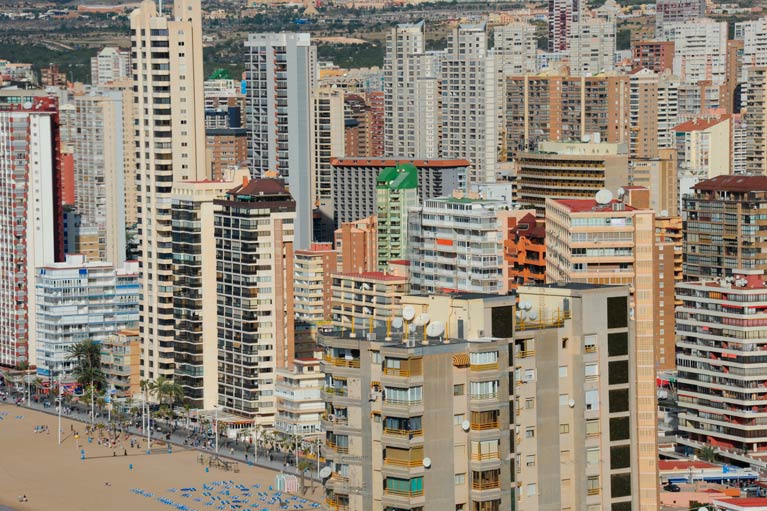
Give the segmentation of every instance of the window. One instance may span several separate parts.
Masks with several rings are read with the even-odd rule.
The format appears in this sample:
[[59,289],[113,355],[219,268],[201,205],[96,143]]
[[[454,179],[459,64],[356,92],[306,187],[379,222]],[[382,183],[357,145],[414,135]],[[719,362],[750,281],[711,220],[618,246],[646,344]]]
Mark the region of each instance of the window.
[[534,381],[535,379],[535,369],[526,369],[524,373],[524,381],[529,382]]
[[598,493],[600,488],[599,483],[599,476],[587,476],[587,489],[590,494]]
[[535,466],[535,455],[533,454],[526,456],[526,466],[531,467]]
[[600,426],[599,419],[592,419],[586,421],[586,435],[589,436],[598,435],[600,432]]
[[470,393],[472,398],[479,399],[496,398],[499,388],[499,380],[491,380],[493,381],[475,382],[470,382]]
[[534,483],[532,483],[527,485],[527,496],[532,496],[536,495],[537,489],[537,485]]
[[596,351],[597,347],[597,334],[584,335],[584,348],[586,352],[592,352]]
[[560,394],[559,397],[559,402],[560,406],[567,406],[569,402],[569,395],[567,394]]
[[624,474],[615,474],[611,475],[611,497],[616,498],[630,496],[631,494],[631,473],[626,473]]
[[464,384],[458,384],[454,385],[454,396],[460,396],[464,395]]
[[608,363],[608,381],[609,385],[627,384],[629,380],[629,365],[627,360],[623,360],[621,361],[612,361]]
[[535,436],[535,428],[533,427],[527,427],[525,433],[525,438],[534,438]]
[[464,414],[455,414],[454,417],[454,425],[462,425],[462,424],[464,420]]
[[629,389],[619,389],[617,390],[609,390],[609,412],[612,413],[625,412],[629,410]]
[[586,379],[594,379],[598,377],[598,364],[594,363],[584,365],[584,374]]
[[592,447],[586,449],[586,465],[599,465],[600,461],[600,451],[599,447]]
[[570,424],[560,424],[560,434],[568,434],[570,430],[569,425]]
[[567,377],[568,371],[568,367],[566,366],[559,366],[559,376],[560,378],[564,378]]
[[619,417],[615,418],[610,418],[610,441],[623,440],[628,440],[630,437],[629,421],[629,417]]
[[620,332],[618,333],[612,333],[608,334],[608,357],[624,356],[628,354],[628,333],[624,332]]
[[525,408],[528,409],[534,409],[535,407],[535,398],[526,398],[525,403]]
[[497,364],[498,360],[498,352],[496,351],[494,352],[488,352],[470,353],[470,365],[478,365]]
[[616,469],[629,468],[631,462],[630,445],[625,445],[621,446],[614,446],[610,448],[610,469]]
[[454,478],[454,482],[456,486],[463,485],[465,484],[465,480],[466,474],[464,473],[460,473],[462,474],[455,474]]
[[609,297],[607,300],[607,329],[620,328],[624,328],[628,326],[628,299],[624,296],[617,297]]
[[599,396],[597,390],[587,390],[585,393],[585,406],[587,411],[594,411],[599,410]]
[[382,355],[378,352],[373,351],[372,353],[371,351],[371,359],[373,364],[381,364],[383,360],[383,359]]

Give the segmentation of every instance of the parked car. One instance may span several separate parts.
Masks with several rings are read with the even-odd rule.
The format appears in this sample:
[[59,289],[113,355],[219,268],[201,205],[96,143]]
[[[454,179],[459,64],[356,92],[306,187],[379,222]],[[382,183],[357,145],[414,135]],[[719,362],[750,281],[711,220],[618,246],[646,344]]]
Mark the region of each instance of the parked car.
[[663,487],[664,491],[673,492],[680,492],[681,488],[677,485],[672,483],[669,483]]

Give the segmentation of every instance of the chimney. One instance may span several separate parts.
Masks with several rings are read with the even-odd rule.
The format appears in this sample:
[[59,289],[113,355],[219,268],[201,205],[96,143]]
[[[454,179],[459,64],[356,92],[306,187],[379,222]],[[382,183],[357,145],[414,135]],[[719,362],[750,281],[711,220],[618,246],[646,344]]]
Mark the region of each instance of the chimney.
[[249,181],[248,176],[242,176],[242,185],[243,187],[247,186],[247,185]]

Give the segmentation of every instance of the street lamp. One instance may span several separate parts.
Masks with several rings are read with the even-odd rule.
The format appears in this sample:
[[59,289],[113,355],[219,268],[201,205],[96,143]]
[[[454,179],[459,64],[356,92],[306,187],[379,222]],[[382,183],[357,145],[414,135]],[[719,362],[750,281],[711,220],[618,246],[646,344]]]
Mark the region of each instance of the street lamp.
[[214,425],[215,447],[215,451],[217,458],[219,454],[219,449],[218,426],[218,404],[214,405]]

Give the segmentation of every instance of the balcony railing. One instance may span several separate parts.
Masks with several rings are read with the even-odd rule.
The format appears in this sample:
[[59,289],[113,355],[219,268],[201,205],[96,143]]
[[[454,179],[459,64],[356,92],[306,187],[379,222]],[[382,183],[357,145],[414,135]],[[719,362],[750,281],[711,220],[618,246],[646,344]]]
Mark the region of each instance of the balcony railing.
[[422,466],[424,460],[399,460],[395,459],[385,458],[383,463],[386,465],[392,465],[394,466],[410,468]]
[[349,478],[342,475],[334,471],[331,475],[331,479],[338,482],[348,484],[349,482]]
[[479,394],[471,394],[470,397],[473,400],[488,400],[495,399],[499,396],[497,392],[491,392],[493,393]]
[[522,350],[524,351],[520,351],[516,354],[518,358],[526,358],[530,357],[535,356],[535,350]]
[[328,356],[324,356],[324,362],[331,364],[336,367],[360,368],[360,363],[359,359],[353,359],[337,358]]
[[401,436],[414,437],[423,435],[423,431],[421,429],[417,430],[393,429],[389,428],[384,428],[383,432],[388,435]]
[[407,369],[403,369],[387,367],[384,370],[384,374],[390,376],[404,377],[417,376],[421,375],[421,371],[411,371]]
[[472,490],[481,490],[500,489],[500,480],[493,481],[472,481]]
[[407,497],[409,498],[423,496],[424,493],[423,490],[402,490],[386,488],[384,493],[387,495],[391,495],[401,497]]
[[336,500],[332,499],[326,499],[326,503],[329,509],[333,511],[349,511],[349,507],[348,504],[344,504],[340,503]]
[[348,446],[340,446],[333,442],[328,440],[326,440],[325,444],[328,448],[332,449],[341,454],[348,454]]
[[493,421],[491,422],[479,423],[471,422],[471,430],[477,431],[481,431],[495,429],[499,428],[499,421]]
[[500,459],[500,454],[497,450],[496,452],[478,453],[472,453],[471,458],[473,460],[478,461],[491,460]]
[[600,493],[600,488],[592,488],[587,490],[587,495],[599,495]]
[[423,404],[422,400],[405,400],[387,399],[382,402],[386,405],[391,406],[403,407],[418,406]]

